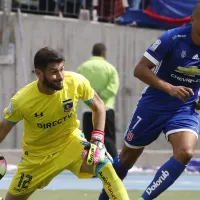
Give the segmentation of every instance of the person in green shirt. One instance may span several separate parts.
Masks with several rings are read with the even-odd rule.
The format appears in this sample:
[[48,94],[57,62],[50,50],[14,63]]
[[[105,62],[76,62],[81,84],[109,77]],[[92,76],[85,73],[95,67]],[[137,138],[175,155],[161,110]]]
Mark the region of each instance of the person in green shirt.
[[[119,87],[119,78],[118,73],[115,67],[106,61],[106,46],[102,43],[98,43],[93,46],[92,52],[92,56],[78,67],[77,72],[83,75],[89,80],[91,85],[104,102],[106,109],[106,113],[105,136],[105,145],[108,151],[113,158],[117,155],[116,141],[115,124],[115,114],[114,110],[115,100]],[[90,141],[91,135],[93,129],[92,120],[92,114],[89,109],[85,108],[83,115],[83,131],[87,140]]]

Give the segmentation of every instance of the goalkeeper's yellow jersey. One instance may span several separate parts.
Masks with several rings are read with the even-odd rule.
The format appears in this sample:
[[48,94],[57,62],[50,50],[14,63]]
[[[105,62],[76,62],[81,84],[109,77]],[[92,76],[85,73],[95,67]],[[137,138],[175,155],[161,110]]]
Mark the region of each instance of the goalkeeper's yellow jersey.
[[81,75],[73,72],[65,72],[63,83],[63,89],[57,92],[52,95],[47,95],[40,92],[37,85],[39,81],[34,81],[18,91],[11,99],[8,107],[4,109],[4,118],[10,122],[14,124],[21,120],[24,120],[24,129],[22,141],[23,150],[31,153],[37,155],[47,155],[56,152],[65,148],[70,140],[69,139],[78,131],[80,132],[79,128],[80,124],[76,114],[78,100],[81,99],[88,104],[90,103],[94,95],[94,91],[91,87],[89,81]]

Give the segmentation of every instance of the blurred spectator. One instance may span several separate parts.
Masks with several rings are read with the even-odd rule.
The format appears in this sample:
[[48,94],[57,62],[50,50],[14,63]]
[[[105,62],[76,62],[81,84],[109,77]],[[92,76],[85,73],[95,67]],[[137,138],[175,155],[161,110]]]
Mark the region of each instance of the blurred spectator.
[[55,1],[57,0],[13,0],[12,3],[12,10],[15,11],[16,11],[17,8],[20,8],[22,12],[37,14],[41,14],[56,15],[55,8],[56,3]]
[[129,0],[129,4],[130,8],[137,9],[137,11],[140,7],[141,0]]
[[149,4],[150,0],[128,0],[129,6],[129,7],[137,10],[140,9],[145,9]]
[[[40,14],[57,15],[65,17],[75,18],[99,21],[102,22],[113,22],[124,13],[125,9],[124,8],[128,7],[128,0],[12,0],[12,7],[14,12],[18,8],[20,8],[22,12],[32,13],[36,14]],[[134,1],[140,1],[138,0],[131,0]]]
[[56,15],[55,8],[56,4],[55,0],[39,0],[39,13],[41,14]]
[[16,11],[18,7],[19,8],[20,8],[22,12],[32,13],[36,13],[36,12],[38,9],[39,0],[12,0],[12,11]]
[[122,0],[99,0],[97,8],[99,19],[100,22],[114,22],[116,18],[120,17],[124,12],[125,11],[124,7],[123,2]]
[[[83,75],[89,80],[91,85],[95,90],[104,102],[106,109],[105,137],[105,145],[108,151],[114,158],[117,154],[116,144],[115,121],[115,115],[114,110],[115,98],[118,91],[119,85],[119,79],[117,70],[109,63],[105,60],[106,54],[106,49],[105,45],[101,43],[98,43],[93,46],[92,54],[93,56],[88,60],[79,66],[77,72]],[[93,129],[92,120],[92,113],[89,109],[85,109],[85,111],[83,114],[83,131],[87,140],[90,141],[91,137],[91,133]]]
[[93,11],[94,13],[93,5],[93,1],[91,0],[82,0],[82,4],[79,15],[79,19],[84,20],[93,20]]
[[80,10],[82,6],[82,0],[57,0],[58,6],[59,11],[63,13],[61,14],[65,17],[78,18]]
[[150,0],[141,0],[140,5],[140,9],[146,9],[148,6],[150,2]]

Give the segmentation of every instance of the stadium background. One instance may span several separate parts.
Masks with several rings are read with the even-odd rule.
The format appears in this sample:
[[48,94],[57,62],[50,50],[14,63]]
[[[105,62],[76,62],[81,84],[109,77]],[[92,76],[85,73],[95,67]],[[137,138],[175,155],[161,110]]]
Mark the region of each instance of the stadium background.
[[[95,21],[89,22],[86,20],[80,20],[69,18],[62,18],[46,15],[40,15],[17,12],[10,12],[10,6],[11,0],[1,0],[0,23],[0,42],[1,46],[0,51],[0,116],[3,117],[2,111],[8,104],[10,99],[15,92],[26,84],[36,79],[33,70],[33,57],[37,50],[45,46],[49,46],[56,49],[64,55],[66,59],[66,70],[76,71],[78,65],[88,58],[91,54],[91,49],[94,43],[99,42],[104,42],[108,50],[107,58],[118,70],[120,78],[120,89],[117,96],[116,107],[117,146],[119,150],[122,146],[123,140],[123,135],[129,121],[130,117],[145,86],[142,82],[133,77],[133,70],[137,62],[141,57],[146,49],[158,36],[162,34],[163,30],[148,29],[125,26],[118,26],[112,23],[99,23]],[[167,158],[171,156],[171,148],[161,133],[160,138],[151,145],[147,147],[144,153],[135,165],[139,166],[150,166],[162,164]],[[5,156],[10,164],[15,164],[19,162],[21,145],[22,127],[21,121],[11,132],[0,146],[1,151]],[[79,105],[78,114],[80,121],[82,114],[82,104]],[[195,156],[196,157],[200,156],[200,144],[199,142]]]

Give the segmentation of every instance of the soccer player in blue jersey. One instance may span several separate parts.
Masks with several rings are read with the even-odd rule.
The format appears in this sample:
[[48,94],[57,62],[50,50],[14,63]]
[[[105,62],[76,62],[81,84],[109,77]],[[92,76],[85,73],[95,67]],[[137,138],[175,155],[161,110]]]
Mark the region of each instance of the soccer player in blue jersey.
[[[146,89],[138,103],[136,110],[132,117],[128,128],[123,139],[125,144],[119,156],[114,159],[113,165],[119,177],[123,180],[126,176],[128,171],[134,164],[143,151],[145,147],[158,138],[162,131],[165,135],[167,140],[171,143],[173,151],[173,156],[167,162],[163,164],[157,172],[153,180],[146,189],[139,200],[151,200],[157,197],[175,182],[177,178],[181,175],[193,155],[194,150],[197,143],[199,130],[198,115],[195,111],[196,101],[198,97],[198,91],[200,87],[200,2],[198,2],[193,11],[190,25],[170,30],[166,32],[152,45],[146,51],[134,70],[134,76],[149,85]],[[98,200],[106,200],[108,198],[103,189]]]

